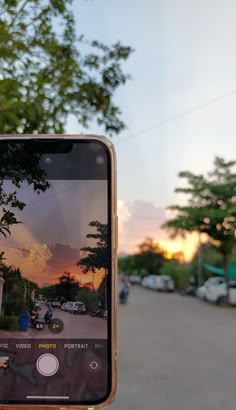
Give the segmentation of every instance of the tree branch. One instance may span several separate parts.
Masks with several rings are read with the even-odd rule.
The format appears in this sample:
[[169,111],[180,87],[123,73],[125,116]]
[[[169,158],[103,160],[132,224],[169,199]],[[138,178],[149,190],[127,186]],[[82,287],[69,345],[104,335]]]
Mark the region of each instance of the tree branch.
[[8,24],[8,29],[12,28],[18,18],[26,6],[29,1],[30,0],[25,0],[22,5],[19,9],[17,13],[15,15],[13,19],[9,25]]

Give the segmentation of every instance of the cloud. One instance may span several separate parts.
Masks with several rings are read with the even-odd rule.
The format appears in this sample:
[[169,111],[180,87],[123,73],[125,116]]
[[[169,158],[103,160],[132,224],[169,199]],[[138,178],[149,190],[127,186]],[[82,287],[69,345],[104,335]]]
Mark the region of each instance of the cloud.
[[126,224],[129,219],[131,216],[131,214],[129,210],[127,205],[121,200],[119,200],[118,203],[118,214],[119,222],[118,226],[119,234],[119,238],[122,242],[123,238],[125,241],[126,233],[127,233]]
[[160,229],[161,224],[165,221],[165,209],[161,207],[158,207],[153,204],[152,203],[138,200],[126,203],[124,201],[120,201],[120,206],[118,207],[119,219],[120,230],[119,231],[119,247],[121,252],[129,252],[134,251],[136,245],[142,241],[146,236],[150,236],[159,239],[166,237],[165,233]]
[[21,253],[21,255],[25,261],[30,264],[42,265],[42,266],[47,264],[47,260],[51,258],[51,253],[49,247],[45,244],[38,243],[34,243],[31,247],[25,247],[21,249],[19,249]]
[[158,206],[153,203],[146,201],[135,200],[135,201],[126,203],[123,201],[119,201],[118,211],[120,228],[119,231],[119,253],[132,253],[137,251],[137,245],[143,241],[147,237],[151,237],[165,249],[171,252],[184,252],[185,259],[189,260],[196,249],[197,243],[197,238],[196,234],[188,235],[186,240],[179,238],[172,240],[169,237],[169,233],[165,230],[161,228],[161,225],[168,219],[175,216],[171,214],[163,207]]
[[76,248],[73,248],[69,245],[62,244],[58,243],[54,244],[56,245],[50,245],[49,247],[51,254],[51,258],[47,261],[47,265],[48,267],[52,267],[56,265],[61,265],[65,265],[65,269],[68,264],[68,266],[75,265],[76,263],[80,258],[80,250]]

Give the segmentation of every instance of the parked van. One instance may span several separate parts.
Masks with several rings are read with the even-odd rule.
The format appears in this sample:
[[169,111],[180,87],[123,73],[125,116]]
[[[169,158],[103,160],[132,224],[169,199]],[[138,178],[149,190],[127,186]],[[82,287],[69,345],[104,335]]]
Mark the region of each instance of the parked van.
[[167,275],[150,275],[143,278],[142,282],[142,286],[144,287],[158,291],[174,292],[174,283],[171,277]]

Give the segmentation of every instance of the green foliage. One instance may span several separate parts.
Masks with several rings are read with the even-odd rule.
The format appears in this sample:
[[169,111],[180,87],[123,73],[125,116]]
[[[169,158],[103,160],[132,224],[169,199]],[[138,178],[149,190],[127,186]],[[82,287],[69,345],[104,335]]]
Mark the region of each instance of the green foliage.
[[18,330],[19,326],[19,317],[17,316],[1,316],[0,319],[0,329],[5,330],[14,331]]
[[75,301],[78,293],[79,287],[79,285],[78,281],[76,281],[75,277],[68,272],[63,272],[65,273],[58,278],[59,282],[59,283],[55,285],[57,297],[64,297],[66,300]]
[[5,315],[17,315],[21,314],[24,310],[29,309],[32,305],[32,300],[31,298],[33,289],[34,291],[38,291],[38,285],[32,281],[22,277],[21,273],[19,268],[15,268],[10,266],[3,265],[1,268],[1,272],[5,281],[3,289],[3,311]]
[[87,41],[83,35],[77,37],[75,21],[71,7],[73,0],[2,0],[0,8],[0,64],[1,68],[0,89],[0,133],[63,133],[68,114],[74,114],[81,126],[87,127],[92,120],[97,120],[98,124],[102,124],[107,133],[116,133],[123,129],[124,125],[120,118],[120,110],[113,102],[113,95],[116,89],[127,82],[129,76],[123,73],[121,63],[127,59],[132,51],[130,47],[124,46],[118,42],[110,47],[95,41]]
[[105,269],[106,272],[109,267],[109,258],[108,235],[108,225],[102,223],[98,221],[91,221],[89,224],[90,227],[96,228],[97,233],[90,233],[85,236],[87,237],[96,240],[96,246],[92,247],[90,246],[81,248],[81,251],[86,252],[87,256],[83,257],[77,262],[77,266],[82,266],[84,274],[90,271],[94,272],[98,269]]
[[16,219],[14,213],[3,208],[3,214],[1,218],[0,219],[0,234],[4,236],[6,239],[8,233],[9,235],[10,233],[10,226],[21,223]]
[[[0,219],[0,235],[5,237],[10,234],[10,227],[19,223],[13,211],[14,209],[23,210],[26,204],[17,198],[17,190],[25,183],[32,187],[33,190],[39,194],[41,192],[45,192],[49,187],[49,185],[45,171],[40,166],[40,155],[31,152],[31,150],[25,149],[25,145],[21,143],[15,144],[0,144],[0,155],[1,159],[0,168],[0,204],[2,207],[2,215]],[[5,180],[10,178],[11,182],[10,188],[6,187]]]
[[159,274],[161,268],[165,259],[164,256],[164,251],[160,248],[158,244],[156,244],[152,238],[147,237],[142,243],[138,245],[139,251],[138,253],[134,255],[134,259],[135,271],[142,276],[146,274]]
[[79,301],[84,303],[86,307],[88,312],[91,312],[95,310],[97,306],[98,302],[98,297],[97,293],[94,292],[86,287],[81,287],[78,293],[78,299]]
[[127,275],[137,274],[143,277],[144,276],[150,274],[159,274],[160,270],[165,259],[164,254],[164,250],[160,248],[160,246],[154,242],[153,238],[146,237],[144,241],[138,245],[139,252],[132,255],[128,255],[119,257],[118,261],[118,265],[119,271]]
[[225,271],[227,271],[230,255],[235,244],[236,218],[236,174],[234,171],[236,161],[226,161],[222,158],[216,157],[214,163],[213,171],[209,173],[206,177],[202,175],[195,175],[188,171],[182,172],[178,175],[187,180],[189,186],[182,188],[177,188],[176,192],[184,193],[190,196],[187,206],[182,206],[174,205],[168,208],[178,213],[176,217],[166,222],[163,227],[168,229],[173,236],[187,232],[197,231],[208,235],[210,243],[217,247],[218,251],[223,254]]
[[[223,260],[222,256],[219,252],[216,247],[209,243],[205,243],[207,244],[201,244],[201,248],[200,250],[201,254],[202,270],[202,278],[204,283],[208,278],[212,276],[212,273],[207,270],[204,266],[205,263],[208,264],[221,268],[223,268]],[[199,249],[198,249],[193,257],[193,258],[190,265],[190,272],[191,276],[195,277],[195,281],[197,282],[197,278],[199,259],[199,254],[198,256]]]
[[169,275],[173,280],[175,284],[176,289],[182,289],[186,287],[189,283],[190,275],[190,270],[188,265],[187,264],[179,263],[176,259],[172,259],[170,260],[166,260],[160,270],[161,275]]
[[128,255],[124,256],[120,256],[118,259],[118,271],[123,273],[126,275],[131,275],[135,272],[136,268],[134,255]]
[[48,299],[54,301],[52,300],[69,301],[76,301],[80,286],[78,281],[76,281],[75,277],[69,272],[64,272],[58,279],[58,283],[51,285],[40,290],[43,295]]

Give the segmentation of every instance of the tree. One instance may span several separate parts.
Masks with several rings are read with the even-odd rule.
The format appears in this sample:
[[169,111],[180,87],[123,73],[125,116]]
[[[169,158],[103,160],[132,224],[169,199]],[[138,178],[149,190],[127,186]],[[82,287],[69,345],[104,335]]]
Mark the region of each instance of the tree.
[[136,267],[134,259],[134,255],[127,255],[123,256],[120,256],[118,259],[118,270],[126,275],[132,275],[136,269]]
[[92,292],[94,291],[92,290],[86,286],[80,288],[78,296],[79,297],[79,301],[84,303],[88,312],[90,312],[96,309],[98,301],[98,297],[96,293]]
[[229,294],[229,280],[228,269],[232,250],[235,245],[236,219],[236,174],[234,171],[236,161],[227,161],[217,156],[214,161],[214,166],[213,171],[208,173],[207,176],[200,175],[196,175],[188,171],[178,173],[179,177],[187,179],[188,187],[177,188],[175,192],[184,193],[190,196],[188,204],[183,206],[175,205],[168,207],[177,213],[176,217],[166,222],[163,227],[171,231],[173,237],[179,234],[183,235],[187,232],[196,232],[207,234],[210,242],[216,247],[223,257],[223,262],[228,296]]
[[102,223],[98,221],[91,221],[89,224],[90,227],[96,228],[97,232],[95,233],[90,233],[86,235],[87,238],[91,238],[96,240],[96,246],[92,247],[90,246],[81,248],[81,251],[86,252],[87,256],[83,257],[77,262],[77,266],[83,266],[83,272],[86,273],[89,271],[95,272],[98,269],[104,269],[106,273],[109,267],[109,257],[108,234],[108,225]]
[[158,244],[154,242],[153,238],[147,237],[143,242],[138,245],[139,252],[134,255],[134,263],[135,269],[137,273],[142,275],[147,274],[159,274],[160,269],[165,259],[164,256],[164,251]]
[[170,276],[173,280],[177,289],[182,289],[186,287],[188,285],[189,281],[189,267],[187,264],[181,263],[177,260],[175,259],[172,259],[165,261],[160,269],[161,276],[162,275],[166,275]]
[[3,311],[5,315],[18,315],[27,309],[33,307],[32,291],[38,292],[39,287],[36,283],[27,279],[22,276],[20,269],[12,266],[2,265],[0,269],[2,274],[5,281],[3,289]]
[[[105,269],[104,284],[105,282],[104,291],[106,290],[107,276],[108,271],[110,264],[109,251],[110,247],[108,245],[108,225],[102,223],[98,221],[91,221],[89,224],[90,227],[96,228],[97,233],[90,233],[86,235],[87,238],[96,239],[96,246],[92,247],[90,246],[81,248],[81,251],[86,252],[88,255],[80,259],[76,264],[82,267],[84,273],[91,271],[93,274],[93,291],[95,291],[94,286],[94,275],[97,269]],[[104,298],[106,299],[105,293]]]
[[199,253],[201,254],[202,268],[201,267],[202,272],[202,276],[203,282],[207,280],[212,275],[204,266],[204,264],[208,264],[219,267],[219,268],[223,268],[223,263],[222,256],[217,249],[217,248],[210,243],[205,243],[200,245],[200,249],[199,250],[199,246],[195,253],[192,259],[190,266],[190,275],[194,277],[196,284],[197,282],[197,277],[196,273],[198,272],[199,257]]
[[[1,160],[0,167],[0,204],[2,207],[2,215],[0,219],[0,234],[4,237],[11,233],[10,229],[12,225],[20,223],[17,219],[13,211],[15,209],[22,211],[26,204],[17,198],[17,190],[20,189],[23,184],[27,183],[36,193],[44,192],[50,187],[46,173],[41,167],[40,164],[41,155],[32,152],[29,145],[27,150],[24,143],[19,141],[19,144],[0,144],[0,151]],[[8,179],[12,183],[7,184]]]
[[124,46],[119,42],[109,47],[97,41],[88,41],[83,35],[77,36],[75,21],[71,7],[74,0],[2,0],[0,7],[0,64],[1,68],[0,91],[0,133],[63,133],[68,114],[74,114],[82,126],[87,127],[92,120],[103,126],[107,133],[116,133],[123,129],[124,125],[120,118],[120,111],[113,101],[113,95],[116,89],[127,81],[129,76],[123,73],[121,63],[127,59],[132,51],[130,47]]
[[55,295],[59,298],[63,298],[66,300],[74,301],[77,299],[79,288],[80,288],[79,283],[75,278],[70,272],[63,272],[65,273],[58,278],[58,283],[54,285],[55,287]]

